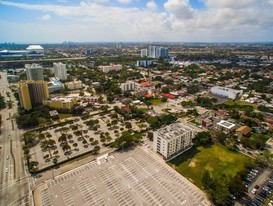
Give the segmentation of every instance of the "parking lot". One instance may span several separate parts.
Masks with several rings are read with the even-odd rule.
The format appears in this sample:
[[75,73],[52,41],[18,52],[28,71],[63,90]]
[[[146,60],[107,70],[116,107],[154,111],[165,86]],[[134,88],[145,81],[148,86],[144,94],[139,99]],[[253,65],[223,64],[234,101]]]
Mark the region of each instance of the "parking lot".
[[99,165],[94,161],[56,177],[46,182],[35,191],[35,205],[56,205],[60,206],[65,205],[96,205],[100,206],[105,205],[165,205],[188,205],[195,206],[199,205],[204,206],[210,204],[205,195],[202,191],[167,165],[164,161],[158,158],[155,154],[148,152],[141,148],[136,149],[120,153],[116,153],[108,157],[108,161]]

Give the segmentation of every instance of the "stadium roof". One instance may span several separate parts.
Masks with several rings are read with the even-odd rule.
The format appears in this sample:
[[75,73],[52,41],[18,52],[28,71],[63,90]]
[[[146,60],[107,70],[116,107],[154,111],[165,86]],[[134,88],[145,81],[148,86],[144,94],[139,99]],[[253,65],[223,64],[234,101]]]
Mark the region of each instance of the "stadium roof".
[[45,49],[40,45],[29,45],[26,49],[28,50],[37,49]]

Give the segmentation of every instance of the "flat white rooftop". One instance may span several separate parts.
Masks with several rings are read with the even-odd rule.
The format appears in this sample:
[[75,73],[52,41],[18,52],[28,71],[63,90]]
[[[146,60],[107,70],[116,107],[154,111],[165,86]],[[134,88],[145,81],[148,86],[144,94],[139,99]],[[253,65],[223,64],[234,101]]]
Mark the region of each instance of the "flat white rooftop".
[[227,121],[223,120],[222,120],[218,123],[216,124],[225,128],[230,129],[236,126],[236,125]]
[[167,126],[156,131],[158,135],[159,136],[163,139],[170,140],[175,139],[179,136],[183,135],[183,134],[193,130],[189,127],[184,125],[185,124],[179,123],[174,123],[172,124]]

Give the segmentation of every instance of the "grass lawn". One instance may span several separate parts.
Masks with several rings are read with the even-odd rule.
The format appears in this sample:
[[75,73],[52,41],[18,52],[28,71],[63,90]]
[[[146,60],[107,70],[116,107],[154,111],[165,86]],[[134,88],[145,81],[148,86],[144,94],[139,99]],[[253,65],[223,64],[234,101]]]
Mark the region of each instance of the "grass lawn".
[[192,122],[191,123],[196,125],[198,126],[202,125],[194,120],[196,119],[192,119],[188,122]]
[[167,163],[179,172],[179,173],[187,178],[197,186],[202,189],[202,183],[201,181],[202,177],[202,173],[206,170],[210,171],[210,172],[213,177],[218,176],[225,174],[231,177],[235,176],[237,172],[244,170],[247,162],[252,161],[250,158],[240,153],[231,151],[225,147],[219,144],[215,144],[207,148],[201,147],[194,147]]
[[159,99],[153,99],[149,101],[151,102],[153,106],[156,106],[162,104],[162,101]]
[[60,119],[63,119],[73,117],[73,115],[71,114],[59,114]]
[[230,100],[224,103],[227,105],[233,106],[237,105],[242,106],[252,106],[253,108],[253,109],[257,110],[258,108],[258,106],[254,104],[249,103],[240,101],[238,100],[232,101],[234,100]]
[[144,113],[148,112],[150,110],[147,108],[140,108],[138,109]]

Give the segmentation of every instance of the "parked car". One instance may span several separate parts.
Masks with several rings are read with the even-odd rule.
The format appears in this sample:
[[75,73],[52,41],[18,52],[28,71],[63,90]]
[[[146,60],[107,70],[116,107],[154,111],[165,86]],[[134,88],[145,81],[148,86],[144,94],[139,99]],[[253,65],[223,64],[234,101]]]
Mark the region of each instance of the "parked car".
[[255,189],[259,189],[259,185],[255,185],[254,189],[255,187]]

